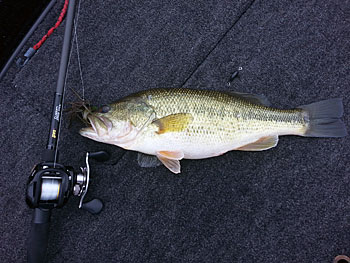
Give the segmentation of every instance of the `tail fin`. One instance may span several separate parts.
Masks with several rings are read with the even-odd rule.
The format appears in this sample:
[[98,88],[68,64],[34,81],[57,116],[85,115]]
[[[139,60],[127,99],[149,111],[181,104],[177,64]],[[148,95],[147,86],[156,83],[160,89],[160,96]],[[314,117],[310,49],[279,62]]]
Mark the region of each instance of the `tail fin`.
[[343,114],[343,108],[342,99],[336,98],[313,103],[308,105],[298,107],[302,109],[307,113],[305,117],[308,118],[308,128],[303,136],[312,137],[343,137],[347,135],[347,131],[345,125],[340,119]]

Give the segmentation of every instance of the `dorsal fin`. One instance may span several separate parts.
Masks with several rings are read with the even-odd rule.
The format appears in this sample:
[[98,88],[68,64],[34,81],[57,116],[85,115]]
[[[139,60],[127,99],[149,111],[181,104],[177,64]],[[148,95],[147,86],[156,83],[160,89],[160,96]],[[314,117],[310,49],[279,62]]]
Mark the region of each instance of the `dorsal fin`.
[[259,94],[261,95],[245,93],[237,92],[229,92],[229,94],[240,98],[244,100],[248,101],[254,104],[266,106],[271,106],[271,104],[265,95]]

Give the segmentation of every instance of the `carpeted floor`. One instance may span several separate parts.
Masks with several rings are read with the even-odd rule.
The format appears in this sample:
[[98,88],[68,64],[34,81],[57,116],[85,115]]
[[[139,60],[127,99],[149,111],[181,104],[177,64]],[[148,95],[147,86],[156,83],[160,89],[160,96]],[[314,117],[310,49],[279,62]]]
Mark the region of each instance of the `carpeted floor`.
[[[277,148],[262,152],[231,152],[216,158],[182,161],[182,174],[174,175],[164,167],[142,168],[137,165],[136,153],[83,138],[77,133],[82,124],[75,123],[69,129],[66,114],[60,144],[61,162],[76,168],[83,165],[85,152],[105,149],[112,154],[111,160],[102,164],[92,163],[93,180],[87,198],[100,197],[106,206],[100,215],[94,216],[78,209],[78,199],[72,198],[64,208],[53,212],[48,251],[49,262],[297,262],[331,262],[337,254],[350,254],[350,197],[348,193],[350,183],[349,138],[307,138],[292,136],[281,137]],[[279,1],[275,0],[207,1],[88,1],[81,1],[78,19],[77,34],[85,97],[95,104],[108,103],[132,92],[158,87],[173,88],[178,87],[210,89],[265,94],[275,107],[290,108],[329,98],[343,97],[345,125],[350,128],[350,1]],[[29,231],[32,211],[26,206],[24,197],[27,178],[32,167],[41,160],[41,152],[45,148],[53,97],[56,85],[64,28],[63,24],[48,40],[27,65],[20,70],[12,67],[0,85],[1,150],[0,217],[0,262],[26,262],[26,241]],[[71,88],[83,95],[83,88],[78,65],[77,46],[74,42],[68,74],[65,105],[76,100]],[[31,38],[26,48],[35,43],[55,22],[65,1],[59,1]],[[242,67],[237,79],[227,85],[231,73]]]

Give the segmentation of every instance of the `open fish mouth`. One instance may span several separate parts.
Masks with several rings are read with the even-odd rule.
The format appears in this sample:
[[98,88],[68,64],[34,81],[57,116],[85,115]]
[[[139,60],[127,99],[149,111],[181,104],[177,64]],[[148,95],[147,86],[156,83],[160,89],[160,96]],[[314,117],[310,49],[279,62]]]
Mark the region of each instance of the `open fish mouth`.
[[102,116],[96,116],[90,115],[86,117],[88,122],[89,126],[81,129],[80,132],[81,135],[86,137],[90,137],[102,136],[110,132],[111,131],[113,126],[111,121],[107,118]]
[[98,135],[96,131],[94,130],[92,126],[88,127],[87,127],[80,129],[79,134],[85,137],[87,137],[93,139],[97,137]]
[[97,131],[96,125],[93,120],[91,116],[88,116],[88,121],[91,126],[91,127],[97,135],[98,133],[99,135],[98,129]]

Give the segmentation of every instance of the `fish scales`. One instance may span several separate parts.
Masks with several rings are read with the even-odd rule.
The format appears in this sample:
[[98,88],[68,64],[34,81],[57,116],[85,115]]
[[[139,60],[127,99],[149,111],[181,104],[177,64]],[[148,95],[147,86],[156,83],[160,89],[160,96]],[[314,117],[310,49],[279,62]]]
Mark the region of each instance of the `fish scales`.
[[294,110],[280,110],[254,104],[232,95],[220,92],[205,90],[179,89],[153,89],[133,95],[140,98],[155,109],[158,119],[171,114],[182,113],[188,113],[192,114],[194,118],[193,122],[189,125],[183,133],[183,139],[190,141],[213,143],[224,142],[229,143],[235,140],[238,140],[250,134],[263,133],[269,134],[293,130],[302,132],[306,125],[300,109]]

